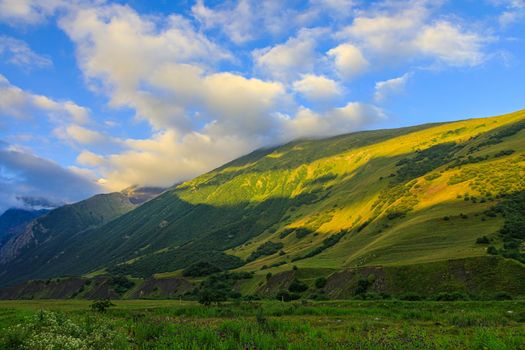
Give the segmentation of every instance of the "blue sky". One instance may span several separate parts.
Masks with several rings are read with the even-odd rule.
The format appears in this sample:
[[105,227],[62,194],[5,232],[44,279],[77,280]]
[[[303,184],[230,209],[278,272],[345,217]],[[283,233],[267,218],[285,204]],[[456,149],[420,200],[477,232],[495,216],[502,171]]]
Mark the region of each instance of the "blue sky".
[[254,149],[303,137],[320,137],[358,130],[391,127],[502,114],[524,108],[525,46],[525,0],[400,1],[318,0],[301,1],[255,0],[221,1],[190,0],[128,1],[82,0],[0,0],[0,193],[0,209],[23,205],[23,196],[43,197],[56,202],[73,202],[95,193],[119,190],[132,184],[165,186],[196,176]]

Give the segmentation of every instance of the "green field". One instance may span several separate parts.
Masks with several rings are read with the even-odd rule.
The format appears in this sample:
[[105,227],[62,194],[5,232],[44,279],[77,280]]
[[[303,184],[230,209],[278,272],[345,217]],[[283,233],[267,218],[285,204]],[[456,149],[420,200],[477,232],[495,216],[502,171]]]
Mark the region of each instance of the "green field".
[[103,313],[90,310],[90,301],[0,301],[0,348],[5,349],[186,349],[455,349],[525,349],[525,301],[413,302],[391,300],[385,301],[355,301],[299,302],[283,303],[276,301],[227,303],[217,306],[205,307],[193,302],[170,300],[156,300],[114,301],[115,306]]

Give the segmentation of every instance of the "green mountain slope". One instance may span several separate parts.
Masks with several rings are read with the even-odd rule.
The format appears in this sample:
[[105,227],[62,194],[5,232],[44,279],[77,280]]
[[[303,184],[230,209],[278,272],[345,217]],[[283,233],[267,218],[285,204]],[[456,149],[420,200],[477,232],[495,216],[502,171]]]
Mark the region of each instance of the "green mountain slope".
[[32,276],[40,271],[42,275],[46,275],[48,266],[52,265],[54,260],[58,258],[69,245],[74,243],[78,236],[119,216],[135,208],[126,195],[119,193],[110,193],[112,194],[97,195],[86,200],[74,204],[61,207],[51,211],[46,215],[40,217],[27,225],[21,233],[10,240],[0,249],[0,278],[19,281]]
[[47,213],[50,210],[43,209],[39,210],[35,210],[15,208],[12,208],[5,211],[0,217],[0,247],[12,237],[20,233],[24,229],[26,225],[34,219]]
[[[275,148],[256,151],[195,179],[172,188],[156,198],[85,235],[78,235],[39,270],[24,276],[37,277],[71,274],[79,275],[102,269],[137,276],[149,276],[156,273],[175,276],[190,265],[250,271],[260,274],[290,270],[293,264],[303,268],[339,270],[350,267],[380,265],[405,265],[486,255],[488,242],[494,246],[494,253],[520,260],[523,256],[520,232],[523,221],[520,213],[525,187],[525,110],[504,116],[427,125],[391,130],[366,131],[320,140],[300,140]],[[12,275],[0,276],[0,283],[9,283]],[[26,266],[22,263],[11,271]]]

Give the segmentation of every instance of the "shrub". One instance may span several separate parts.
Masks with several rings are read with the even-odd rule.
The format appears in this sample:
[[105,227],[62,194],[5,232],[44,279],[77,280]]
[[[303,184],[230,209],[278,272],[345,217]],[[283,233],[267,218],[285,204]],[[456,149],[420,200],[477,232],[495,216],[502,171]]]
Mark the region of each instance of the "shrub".
[[487,253],[491,255],[496,255],[498,254],[498,250],[493,246],[492,245],[487,248]]
[[123,294],[134,286],[134,282],[130,280],[123,276],[114,276],[110,278],[110,283],[113,288],[117,293],[122,295]]
[[479,237],[476,241],[477,244],[488,244],[490,243],[490,239],[486,236],[481,236],[483,237]]
[[216,266],[212,264],[207,262],[202,261],[191,265],[185,269],[183,271],[183,276],[190,277],[197,277],[204,276],[219,272],[222,270]]
[[357,295],[365,294],[370,284],[369,280],[368,279],[360,278],[357,283],[357,287],[354,294]]
[[93,301],[90,307],[94,311],[102,313],[105,313],[109,307],[115,306],[111,301],[110,299],[104,299],[102,300],[97,300]]
[[288,290],[293,293],[301,293],[307,290],[308,288],[308,286],[303,282],[297,279],[295,279],[290,285]]
[[199,298],[198,300],[200,304],[207,306],[210,306],[214,301],[218,305],[222,302],[227,300],[227,296],[225,291],[223,290],[217,289],[205,288],[199,292]]
[[393,220],[397,218],[402,218],[406,216],[406,214],[405,212],[401,212],[395,211],[393,212],[389,212],[387,216],[388,220]]
[[320,277],[316,279],[315,284],[316,288],[321,289],[325,287],[327,283],[327,279],[324,277]]
[[281,290],[283,291],[279,291],[276,295],[276,299],[279,300],[287,302],[289,301],[296,300],[300,298],[300,295],[294,293],[290,293],[287,291]]
[[418,301],[423,300],[423,297],[416,293],[405,293],[399,297],[400,300],[409,301]]
[[513,299],[511,295],[509,293],[505,292],[499,292],[494,295],[494,299],[497,300],[501,301],[504,300],[511,300]]
[[437,301],[450,301],[465,300],[469,300],[469,296],[464,293],[456,291],[457,292],[443,292],[438,294],[434,299]]
[[249,262],[253,261],[262,256],[266,256],[275,254],[276,253],[281,249],[283,248],[284,244],[280,242],[276,242],[268,241],[261,245],[254,251],[251,254],[247,259],[248,263]]

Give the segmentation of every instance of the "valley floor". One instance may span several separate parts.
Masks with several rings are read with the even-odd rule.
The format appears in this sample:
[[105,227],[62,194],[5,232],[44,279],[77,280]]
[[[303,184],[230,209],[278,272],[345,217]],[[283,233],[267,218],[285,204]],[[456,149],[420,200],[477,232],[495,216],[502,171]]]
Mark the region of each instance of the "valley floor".
[[354,301],[301,302],[282,303],[275,301],[229,303],[207,307],[192,302],[173,300],[142,300],[114,301],[114,306],[102,313],[90,310],[91,302],[80,300],[62,301],[0,301],[0,349],[7,349],[208,349],[455,349],[525,349],[525,301],[464,301],[460,302]]

